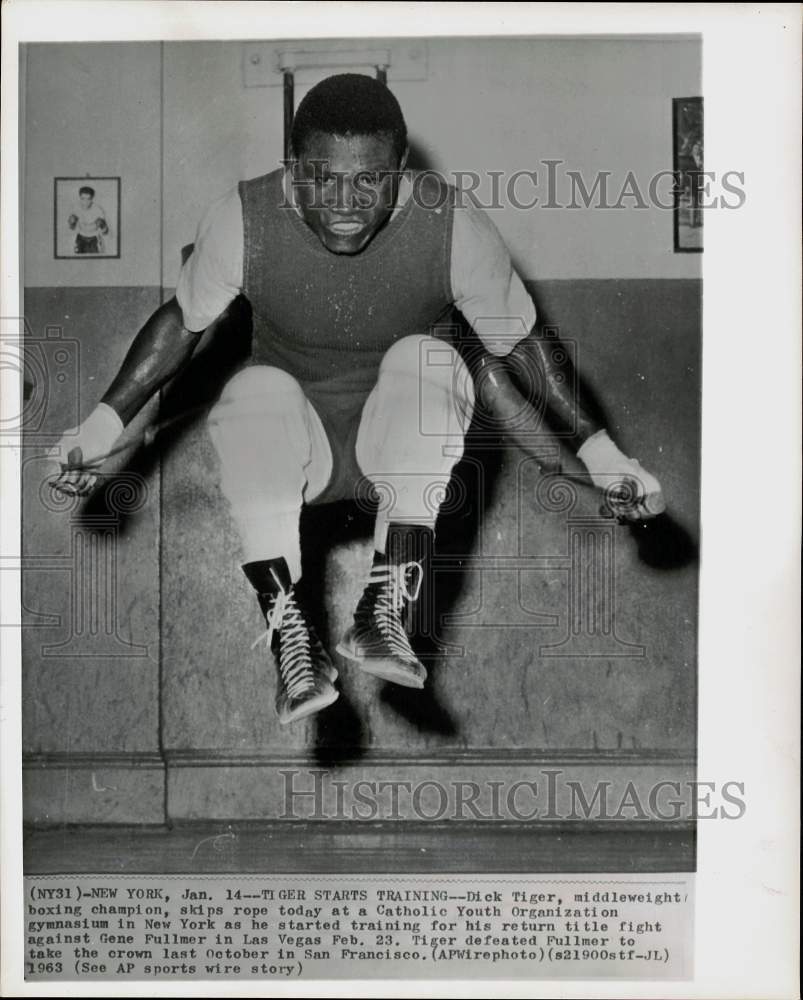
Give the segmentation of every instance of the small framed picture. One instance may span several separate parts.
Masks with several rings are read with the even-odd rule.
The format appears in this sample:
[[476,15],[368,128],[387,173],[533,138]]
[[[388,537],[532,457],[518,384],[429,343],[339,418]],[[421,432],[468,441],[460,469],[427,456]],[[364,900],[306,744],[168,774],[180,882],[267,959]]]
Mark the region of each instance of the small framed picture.
[[88,260],[100,258],[120,258],[120,177],[80,177],[57,177],[54,181],[54,256],[58,259]]
[[673,98],[673,167],[675,182],[674,215],[674,252],[701,252],[703,248],[703,200],[705,180],[703,158],[703,98],[699,97]]

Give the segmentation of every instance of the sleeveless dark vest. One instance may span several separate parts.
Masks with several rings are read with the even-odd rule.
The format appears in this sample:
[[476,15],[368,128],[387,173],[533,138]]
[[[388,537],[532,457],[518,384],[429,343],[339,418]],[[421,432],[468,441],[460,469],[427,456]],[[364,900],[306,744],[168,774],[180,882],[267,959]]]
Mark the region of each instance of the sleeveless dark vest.
[[353,452],[361,409],[376,380],[382,357],[394,342],[410,334],[438,333],[433,327],[449,315],[453,301],[450,278],[454,190],[431,174],[415,177],[414,194],[360,254],[342,256],[328,251],[284,197],[281,169],[239,184],[244,226],[243,292],[250,302],[253,318],[252,363],[281,368],[296,378],[322,419],[332,447],[335,470],[334,479],[317,503],[353,495],[354,480],[359,477]]

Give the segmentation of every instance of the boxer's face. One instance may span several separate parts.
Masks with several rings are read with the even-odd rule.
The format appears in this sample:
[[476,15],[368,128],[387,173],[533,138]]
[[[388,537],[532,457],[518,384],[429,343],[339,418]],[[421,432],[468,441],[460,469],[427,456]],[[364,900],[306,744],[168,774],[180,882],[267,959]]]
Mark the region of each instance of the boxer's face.
[[84,193],[79,195],[81,205],[83,209],[87,209],[92,206],[93,200],[92,196],[87,193]]
[[305,222],[329,251],[339,254],[355,254],[364,249],[389,218],[396,201],[400,177],[406,161],[406,154],[399,163],[390,137],[368,136],[341,137],[322,133],[314,133],[308,137],[294,165],[293,176],[296,202]]

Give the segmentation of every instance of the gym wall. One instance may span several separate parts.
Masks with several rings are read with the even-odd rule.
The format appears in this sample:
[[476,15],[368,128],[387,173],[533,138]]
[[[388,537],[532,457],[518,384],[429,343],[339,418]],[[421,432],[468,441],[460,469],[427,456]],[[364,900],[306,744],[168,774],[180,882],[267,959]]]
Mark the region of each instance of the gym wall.
[[[426,696],[399,694],[344,669],[342,704],[333,719],[280,730],[273,715],[271,667],[251,643],[261,629],[256,605],[238,567],[236,539],[216,483],[214,457],[200,417],[123,464],[115,502],[48,509],[39,492],[45,446],[88,414],[107,386],[138,327],[175,287],[181,256],[206,205],[238,181],[273,168],[281,156],[282,88],[244,88],[240,43],[28,45],[23,62],[25,311],[32,354],[51,378],[47,404],[30,424],[24,459],[25,620],[23,689],[26,817],[33,822],[154,822],[201,817],[262,818],[280,814],[280,768],[323,766],[330,777],[515,777],[548,762],[583,780],[603,774],[620,782],[691,776],[696,742],[696,566],[693,558],[648,566],[642,540],[599,520],[599,498],[580,487],[566,503],[549,499],[533,462],[490,436],[480,440],[461,471],[471,501],[448,520],[452,550],[475,561],[457,584],[455,568],[443,570],[444,586],[457,594],[441,636],[450,646]],[[621,447],[661,478],[681,539],[697,534],[701,302],[700,255],[672,253],[672,213],[663,209],[513,209],[492,211],[545,320],[558,327]],[[671,167],[671,97],[700,94],[700,44],[692,39],[430,40],[425,80],[389,82],[405,110],[417,162],[441,171],[544,171],[543,160],[562,160],[591,184],[595,171],[610,171],[616,193],[629,170],[641,181]],[[53,260],[53,177],[89,174],[122,177],[122,253],[119,260]],[[349,512],[334,511],[344,523],[309,526],[335,542],[324,567],[330,632],[344,628],[370,558],[370,543]],[[615,610],[613,630],[601,638],[591,609],[573,606],[572,582],[599,579],[599,600]],[[199,368],[199,399],[212,399],[223,368]]]

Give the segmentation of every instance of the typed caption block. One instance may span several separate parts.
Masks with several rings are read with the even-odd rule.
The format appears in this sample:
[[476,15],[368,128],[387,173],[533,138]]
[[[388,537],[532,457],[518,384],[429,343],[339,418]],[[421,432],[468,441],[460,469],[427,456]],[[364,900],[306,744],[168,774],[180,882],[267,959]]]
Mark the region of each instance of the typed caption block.
[[26,951],[24,972],[28,980],[106,980],[406,978],[474,978],[678,980],[692,977],[693,876],[664,874],[656,876],[385,876],[37,876],[25,878]]

